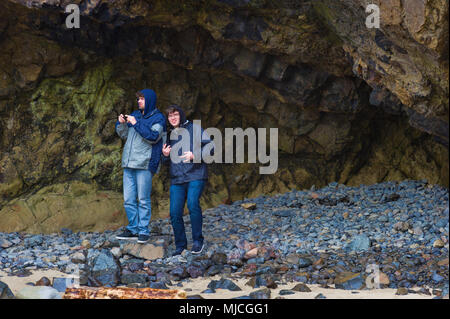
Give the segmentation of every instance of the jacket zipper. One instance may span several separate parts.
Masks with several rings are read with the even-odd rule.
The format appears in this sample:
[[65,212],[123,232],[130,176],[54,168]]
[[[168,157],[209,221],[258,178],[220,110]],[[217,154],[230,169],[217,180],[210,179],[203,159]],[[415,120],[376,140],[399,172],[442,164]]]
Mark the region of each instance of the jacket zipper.
[[130,144],[130,148],[129,152],[126,166],[128,167],[130,156],[132,148],[133,143],[136,133],[133,127],[133,134]]

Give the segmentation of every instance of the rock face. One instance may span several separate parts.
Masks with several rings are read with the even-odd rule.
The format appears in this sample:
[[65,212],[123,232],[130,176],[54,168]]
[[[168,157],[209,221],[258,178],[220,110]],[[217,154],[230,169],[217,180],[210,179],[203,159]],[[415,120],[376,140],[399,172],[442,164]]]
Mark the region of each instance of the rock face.
[[[63,227],[78,231],[101,231],[127,224],[122,202],[121,140],[115,134],[114,125],[118,114],[134,110],[134,92],[145,87],[153,88],[158,94],[158,107],[162,110],[174,102],[185,108],[189,119],[201,119],[203,127],[232,128],[278,128],[278,171],[273,175],[259,175],[259,167],[267,164],[211,164],[209,184],[201,200],[205,208],[229,201],[321,185],[334,181],[348,185],[371,184],[390,180],[421,179],[448,187],[448,1],[400,0],[380,1],[381,25],[379,29],[366,28],[365,0],[275,1],[128,1],[70,1],[81,6],[80,29],[67,29],[65,7],[69,1],[9,0],[0,2],[0,221],[0,231],[57,232]],[[164,168],[153,180],[152,213],[153,218],[168,216],[168,172]]]
[[315,4],[321,17],[325,19],[327,24],[345,43],[342,47],[351,58],[353,73],[372,87],[371,98],[374,104],[394,113],[402,112],[407,115],[412,126],[432,134],[448,147],[448,57],[448,1],[444,0],[431,1],[413,0],[415,1],[401,0],[377,1],[371,2],[379,5],[381,23],[380,28],[368,29],[365,25],[367,13],[364,11],[367,1],[359,0],[346,0],[342,1],[320,0]]

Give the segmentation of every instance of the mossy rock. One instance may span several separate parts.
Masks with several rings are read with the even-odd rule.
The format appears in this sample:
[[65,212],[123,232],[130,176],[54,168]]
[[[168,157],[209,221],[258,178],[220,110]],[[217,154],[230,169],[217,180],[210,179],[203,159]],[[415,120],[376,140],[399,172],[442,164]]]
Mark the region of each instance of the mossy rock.
[[31,233],[57,233],[63,228],[68,228],[74,231],[104,231],[108,229],[115,229],[128,224],[123,205],[123,194],[115,192],[98,190],[94,185],[75,181],[45,187],[35,194],[22,199],[16,200],[5,206],[0,211],[0,218],[2,222],[0,226],[0,232],[12,232],[21,231]]

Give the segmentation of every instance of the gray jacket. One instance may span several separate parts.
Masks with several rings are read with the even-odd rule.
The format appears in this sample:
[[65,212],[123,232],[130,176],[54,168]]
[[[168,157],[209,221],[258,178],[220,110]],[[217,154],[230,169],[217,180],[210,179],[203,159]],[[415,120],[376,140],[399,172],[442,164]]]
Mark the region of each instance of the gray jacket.
[[[132,126],[128,127],[127,123],[116,125],[116,131],[121,138],[126,140],[122,156],[122,167],[125,168],[144,169],[148,169],[152,153],[152,149],[153,145],[158,143],[162,139],[163,139],[162,143],[164,144],[166,140],[166,132],[163,131],[163,126],[158,123],[154,124],[151,128],[151,130],[158,132],[159,137],[155,141],[151,141],[142,137]],[[156,172],[159,172],[161,164],[159,164]]]

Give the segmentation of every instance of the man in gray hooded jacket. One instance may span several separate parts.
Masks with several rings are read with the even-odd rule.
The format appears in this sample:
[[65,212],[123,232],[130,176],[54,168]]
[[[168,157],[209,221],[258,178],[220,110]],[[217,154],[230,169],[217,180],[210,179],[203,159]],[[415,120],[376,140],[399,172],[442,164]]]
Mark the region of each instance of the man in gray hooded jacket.
[[151,217],[151,201],[150,197],[152,184],[152,177],[160,170],[160,162],[162,151],[162,146],[165,142],[166,138],[166,121],[164,115],[155,107],[156,103],[156,94],[153,90],[145,89],[137,93],[137,98],[139,110],[134,111],[129,115],[120,114],[116,126],[116,131],[121,138],[126,140],[122,156],[123,178],[124,204],[125,209],[129,223],[124,232],[116,237],[118,239],[138,239],[138,243],[146,243],[149,239],[149,225]]

